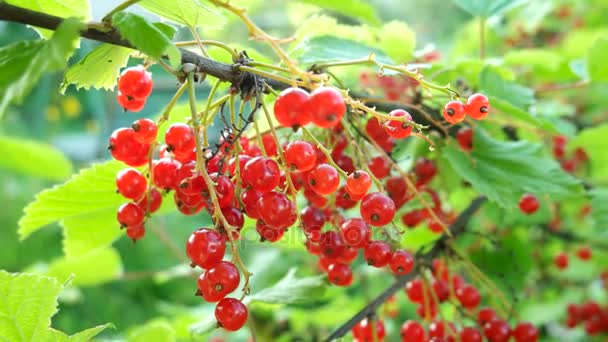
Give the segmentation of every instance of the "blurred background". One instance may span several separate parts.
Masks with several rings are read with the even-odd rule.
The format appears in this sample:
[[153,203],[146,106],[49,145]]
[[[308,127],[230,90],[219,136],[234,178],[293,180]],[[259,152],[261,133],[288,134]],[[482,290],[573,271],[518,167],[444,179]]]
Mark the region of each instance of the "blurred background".
[[[193,229],[208,222],[208,218],[170,214],[154,219],[154,228],[163,238],[144,239],[135,246],[124,237],[114,244],[121,256],[124,272],[120,279],[89,287],[70,288],[61,299],[61,310],[53,319],[53,327],[68,332],[80,331],[93,325],[109,322],[116,324],[116,331],[105,331],[105,337],[129,333],[145,322],[162,322],[176,326],[179,337],[189,339],[187,326],[211,310],[212,306],[199,306],[202,300],[194,295],[195,286],[193,279],[179,275],[187,271],[178,266],[184,263],[171,251],[171,246],[181,246]],[[176,80],[165,72],[153,67],[154,91],[144,110],[138,113],[124,113],[116,102],[114,92],[94,90],[77,91],[71,87],[62,96],[56,89],[62,78],[61,74],[45,77],[21,106],[11,108],[0,124],[0,134],[48,143],[62,151],[77,170],[93,162],[108,159],[107,138],[114,129],[128,125],[139,117],[155,117],[176,91]],[[532,0],[503,17],[491,19],[488,26],[488,56],[499,56],[512,49],[535,46],[561,46],[577,32],[596,30],[608,18],[608,2],[604,0],[567,1],[551,0]],[[0,268],[13,272],[28,270],[39,271],[48,267],[48,262],[62,256],[62,231],[59,226],[40,230],[24,241],[20,241],[17,234],[17,224],[23,209],[39,191],[60,181],[43,176],[33,177],[0,168],[0,227]],[[450,1],[370,0],[382,22],[396,20],[405,22],[416,34],[416,48],[422,55],[435,50],[443,63],[476,56],[478,41],[475,20]],[[260,325],[259,329],[267,329],[268,336],[281,336],[280,330],[301,331],[303,337],[312,332],[306,328],[316,320],[328,325],[340,323],[349,316],[334,308],[362,306],[366,299],[380,291],[390,279],[362,267],[363,279],[357,285],[345,290],[332,288],[311,317],[305,306],[287,311],[258,305],[253,314],[267,322],[279,321],[287,325],[300,318],[301,326]],[[342,25],[358,25],[357,20],[329,11],[323,11],[296,1],[268,0],[264,1],[241,1],[249,5],[252,18],[264,29],[278,37],[289,37],[312,17],[322,15],[332,16]],[[253,272],[254,287],[259,288],[277,281],[292,265],[309,265],[311,275],[315,263],[300,247],[281,254],[278,249],[252,246],[246,253]],[[223,30],[202,29],[203,38],[220,40],[232,46],[252,47],[252,55],[268,53],[262,44],[248,41],[246,31],[241,23],[230,18]],[[22,25],[0,22],[0,46],[18,40],[38,38],[35,31]],[[91,1],[94,19],[99,20],[121,0]],[[72,60],[77,61],[96,46],[96,42],[84,40]],[[413,314],[415,309],[399,299],[400,315]],[[178,40],[190,40],[188,31],[179,31]],[[332,306],[322,309],[328,295],[333,298]],[[153,18],[149,13],[135,7],[134,11]],[[346,79],[355,84],[358,75],[351,75]],[[173,269],[174,273],[158,274],[159,270]],[[209,85],[202,84],[200,99]],[[358,297],[350,297],[348,292],[365,294]]]

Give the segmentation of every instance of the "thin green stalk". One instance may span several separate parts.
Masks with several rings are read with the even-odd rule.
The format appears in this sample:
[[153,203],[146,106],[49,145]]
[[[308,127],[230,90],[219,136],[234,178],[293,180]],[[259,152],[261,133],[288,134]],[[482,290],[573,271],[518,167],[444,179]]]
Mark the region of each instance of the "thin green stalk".
[[169,117],[171,111],[181,96],[182,96],[188,85],[188,82],[184,82],[178,89],[163,111],[159,120],[158,119],[157,125],[159,126],[170,118]]
[[[206,107],[203,113],[202,122],[206,124],[208,120],[208,117],[209,111],[211,107],[213,99],[217,90],[222,82],[219,78],[214,84],[212,87],[208,96],[208,100],[206,106]],[[208,146],[208,136],[206,131],[207,130],[203,131],[203,138],[205,146]]]
[[117,13],[120,12],[133,5],[140,1],[141,0],[126,0],[120,4],[103,17],[102,22],[107,22],[111,21],[112,16]]

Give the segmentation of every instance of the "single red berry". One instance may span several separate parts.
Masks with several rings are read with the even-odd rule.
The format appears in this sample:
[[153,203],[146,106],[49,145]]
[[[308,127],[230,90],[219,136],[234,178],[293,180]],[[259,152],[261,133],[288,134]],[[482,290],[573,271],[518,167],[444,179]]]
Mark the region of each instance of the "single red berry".
[[362,170],[357,170],[349,175],[346,181],[346,190],[349,194],[354,195],[363,195],[367,193],[371,186],[371,178],[368,173]]
[[178,169],[182,166],[179,162],[173,159],[167,158],[162,158],[154,162],[153,168],[152,170],[154,185],[159,188],[168,190],[177,188],[177,175]]
[[522,196],[519,201],[519,207],[522,212],[526,214],[530,215],[534,213],[538,210],[540,205],[538,200],[536,196],[532,194],[527,193],[523,195]]
[[165,134],[165,142],[167,146],[167,150],[176,154],[189,154],[195,147],[195,139],[194,132],[191,127],[186,124],[182,123],[173,123],[167,130]]
[[363,248],[369,243],[371,236],[371,232],[369,226],[361,219],[357,218],[353,218],[345,221],[341,226],[341,231],[344,242],[353,247],[359,248]]
[[388,264],[392,257],[391,248],[387,243],[380,241],[373,241],[365,246],[364,251],[364,257],[368,264],[377,268],[383,267]]
[[432,284],[433,292],[434,290],[435,295],[440,302],[443,302],[449,298],[450,294],[450,290],[447,282],[440,279],[435,279]]
[[561,252],[555,256],[554,261],[555,266],[560,269],[564,269],[568,267],[569,261],[568,255],[566,253],[562,252]]
[[134,200],[138,200],[143,196],[145,192],[147,187],[147,183],[146,179],[140,172],[135,169],[131,168],[121,170],[117,175],[116,180],[116,185],[118,190],[120,194],[126,198]]
[[400,333],[402,342],[425,342],[426,340],[425,335],[425,331],[422,325],[416,321],[408,320],[403,323],[401,327]]
[[260,236],[262,242],[264,241],[275,242],[280,240],[284,234],[285,230],[283,229],[278,229],[269,226],[261,220],[256,220],[256,230]]
[[342,94],[336,89],[329,87],[319,87],[312,92],[308,104],[308,111],[310,112],[312,121],[315,125],[324,128],[328,128],[336,126],[344,115],[346,111],[346,106]]
[[293,202],[291,202],[285,194],[279,192],[271,191],[262,195],[258,201],[257,206],[257,212],[260,219],[264,221],[265,224],[272,228],[279,229],[284,229],[289,227],[294,224],[297,218],[296,212],[296,208]]
[[133,136],[134,140],[141,144],[150,144],[154,142],[156,138],[158,128],[155,122],[147,118],[143,118],[138,120],[133,123],[131,127],[134,132]]
[[133,242],[135,242],[140,239],[144,237],[146,232],[145,228],[143,224],[139,224],[141,225],[126,227],[126,232],[127,236],[133,240]]
[[465,105],[464,105],[459,101],[449,101],[445,106],[443,112],[443,116],[446,121],[452,124],[456,124],[461,122],[465,119],[466,115]]
[[[400,139],[407,138],[411,134],[412,130],[412,126],[407,123],[408,122],[397,120],[390,120],[385,123],[385,129],[388,135],[394,138]],[[406,111],[402,109],[398,109],[391,111],[388,115],[395,118],[405,118],[406,121],[412,121],[411,115]]]
[[234,298],[223,298],[217,305],[215,309],[215,316],[220,326],[229,331],[237,331],[246,323],[248,315],[247,307],[240,301]]
[[390,174],[390,163],[388,159],[384,156],[376,156],[370,160],[368,167],[372,173],[376,178],[380,179],[384,178]]
[[379,192],[368,193],[361,201],[360,210],[361,217],[369,224],[373,226],[382,226],[391,222],[394,217],[396,208],[394,202],[387,196]]
[[434,302],[432,301],[428,302],[430,300],[427,296],[427,304],[421,304],[417,306],[416,312],[419,317],[424,319],[426,320],[430,319],[434,319],[437,314],[438,309],[438,305]]
[[405,180],[402,176],[394,176],[387,179],[385,183],[385,190],[388,196],[392,199],[396,206],[398,208],[407,202],[410,198],[407,193],[407,184]]
[[498,319],[498,317],[496,313],[492,308],[484,307],[479,310],[477,316],[477,321],[480,326],[484,326],[486,322],[487,323],[494,320]]
[[472,327],[465,327],[461,330],[460,334],[460,338],[461,342],[483,342],[483,336],[480,331]]
[[276,142],[273,135],[269,131],[269,133],[262,134],[261,139],[262,139],[262,143],[267,156],[272,157],[278,155],[277,143]]
[[351,286],[353,279],[353,275],[350,266],[344,263],[332,263],[328,268],[328,277],[329,281],[335,285],[340,286]]
[[303,230],[308,233],[314,231],[320,231],[324,226],[326,222],[326,218],[324,213],[319,209],[315,207],[311,206],[307,206],[301,211],[300,216],[300,220]]
[[552,140],[553,144],[553,154],[555,158],[560,159],[564,157],[565,157],[566,147],[567,141],[567,137],[560,135],[556,136],[554,136]]
[[308,187],[305,187],[303,193],[306,198],[310,203],[312,205],[316,207],[321,208],[325,207],[328,202],[328,199],[321,195],[317,193],[313,190]]
[[592,256],[592,252],[590,248],[587,246],[583,246],[577,250],[577,255],[579,259],[584,261],[589,260],[590,260]]
[[348,174],[355,172],[356,169],[354,161],[352,158],[344,154],[340,154],[333,158],[333,159],[337,166]]
[[112,133],[109,139],[109,143],[108,147],[114,159],[121,161],[130,166],[137,167],[148,163],[149,157],[150,145],[146,144],[141,144],[134,140],[134,136],[135,132],[130,128],[119,128]]
[[186,246],[186,253],[192,262],[194,264],[202,268],[207,269],[211,268],[218,264],[223,259],[225,252],[225,240],[217,231],[206,228],[202,228],[193,232],[188,239]]
[[415,279],[411,281],[409,281],[406,285],[405,290],[409,300],[415,303],[422,303],[423,301],[423,290],[424,286],[421,280],[419,279]]
[[512,334],[516,342],[534,342],[538,341],[538,331],[535,326],[530,323],[526,322],[520,322],[514,329]]
[[268,192],[274,189],[279,185],[280,179],[280,170],[278,164],[272,159],[265,157],[254,157],[246,163],[242,171],[243,180],[250,186],[255,189],[262,192]]
[[209,302],[216,302],[224,298],[230,293],[237,289],[240,281],[240,275],[238,270],[233,263],[225,261],[221,261],[205,272],[199,277],[197,283],[199,291],[205,300]]
[[292,169],[296,169],[300,171],[308,171],[312,169],[316,164],[317,159],[315,149],[313,145],[305,141],[293,141],[286,146],[285,151],[285,161]]
[[130,98],[144,99],[150,95],[153,85],[151,75],[142,65],[137,65],[139,66],[130,67],[124,70],[121,74],[118,81],[118,88],[119,92]]
[[437,168],[434,162],[428,159],[424,158],[419,158],[414,167],[414,171],[417,177],[416,185],[421,186],[426,184],[430,182],[437,173]]
[[251,188],[242,192],[240,197],[241,199],[241,203],[243,204],[243,208],[247,216],[251,218],[255,219],[259,218],[259,214],[257,208],[257,203],[260,198],[264,193],[255,189]]
[[145,212],[137,204],[130,202],[131,203],[126,203],[120,206],[117,212],[117,219],[121,226],[122,227],[132,227],[141,225],[144,221],[145,217]]
[[308,183],[313,191],[321,195],[326,195],[334,193],[338,188],[340,184],[340,177],[338,171],[332,166],[328,164],[323,163],[318,165],[314,168],[308,173]]
[[118,91],[117,97],[117,101],[120,106],[126,111],[137,112],[141,111],[145,106],[146,102],[146,98],[138,98],[130,97]]
[[[221,211],[225,218],[227,223],[237,231],[233,231],[233,239],[236,240],[240,237],[239,233],[244,225],[244,217],[243,213],[240,209],[230,206],[222,207]],[[227,236],[227,232],[223,224],[220,223],[218,226],[218,229],[223,235]]]
[[343,253],[346,248],[346,245],[341,236],[334,230],[324,232],[320,235],[320,239],[319,243],[321,250],[322,255],[328,258],[337,258]]
[[456,296],[459,301],[465,309],[473,309],[478,306],[481,300],[481,297],[478,290],[474,286],[470,285],[465,285],[456,290]]
[[404,214],[401,219],[403,223],[407,226],[411,228],[416,226],[421,223],[424,219],[423,210],[416,209],[411,211]]
[[162,196],[158,190],[154,188],[150,190],[149,195],[145,193],[143,197],[138,201],[137,200],[137,205],[141,207],[144,212],[149,213],[153,213],[157,211],[160,207],[162,203]]
[[484,334],[490,342],[507,342],[511,336],[511,329],[509,325],[506,321],[502,320],[494,320],[485,324],[483,328],[484,330]]
[[443,322],[441,321],[435,321],[430,324],[428,329],[429,334],[429,338],[443,339],[445,335],[445,326]]
[[[371,322],[366,318],[353,327],[352,332],[354,337],[358,340],[362,342],[382,341],[386,334],[385,327],[383,321],[379,319],[377,319]],[[372,327],[372,322],[375,322],[375,331],[376,335],[374,339],[374,335]]]
[[408,252],[404,250],[398,250],[393,253],[389,263],[390,268],[394,275],[404,275],[409,273],[413,269],[414,263],[414,259],[412,255]]
[[340,187],[337,192],[336,197],[335,204],[337,208],[340,208],[345,210],[350,209],[356,206],[358,202],[358,200],[363,197],[361,196],[354,196],[354,198],[348,193],[345,187]]
[[[209,175],[209,176],[212,181],[215,185],[215,189],[214,189],[220,208],[228,207],[232,205],[234,199],[235,185],[229,178],[223,175],[217,173],[213,173]],[[205,183],[205,187],[202,193],[204,199],[209,199],[210,197],[209,191]]]
[[336,260],[342,263],[349,264],[351,263],[357,258],[358,254],[358,249],[349,245],[348,244],[342,253]]
[[462,150],[467,151],[471,151],[473,148],[473,131],[471,127],[465,126],[461,128],[460,128],[456,134],[456,138],[459,145]]
[[281,126],[288,127],[293,127],[304,126],[311,121],[310,110],[309,112],[308,105],[310,96],[308,92],[300,88],[295,88],[291,87],[281,92],[274,105],[274,115]]
[[485,118],[489,114],[490,108],[489,100],[485,95],[477,93],[472,95],[468,98],[467,103],[465,109],[468,115],[477,120],[481,120]]

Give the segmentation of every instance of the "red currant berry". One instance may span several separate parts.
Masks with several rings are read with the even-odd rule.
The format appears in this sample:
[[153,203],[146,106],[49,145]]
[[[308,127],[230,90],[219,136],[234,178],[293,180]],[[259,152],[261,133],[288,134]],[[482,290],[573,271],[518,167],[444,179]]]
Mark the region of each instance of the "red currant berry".
[[373,241],[365,246],[364,251],[364,257],[368,264],[375,267],[383,267],[388,264],[391,259],[392,255],[390,246],[386,243],[381,241]]
[[290,201],[286,195],[282,193],[271,191],[262,195],[258,201],[257,206],[257,212],[260,219],[264,221],[265,224],[272,228],[279,229],[284,229],[294,224],[297,217],[296,214],[296,209],[294,203]]
[[326,198],[321,195],[320,195],[311,189],[305,187],[304,191],[304,195],[311,205],[321,208],[325,207],[328,201],[327,198]]
[[379,319],[375,320],[375,331],[376,335],[374,339],[372,325],[369,320],[366,318],[353,327],[352,332],[354,337],[358,340],[362,342],[382,341],[386,334],[385,327],[383,321]]
[[192,262],[194,264],[202,268],[207,269],[211,268],[218,264],[223,259],[225,252],[225,241],[221,234],[216,231],[206,228],[202,228],[193,232],[188,239],[186,246],[186,253]]
[[277,144],[272,134],[270,133],[264,133],[266,134],[262,134],[261,138],[263,146],[267,156],[272,157],[277,155],[278,153]]
[[261,220],[256,220],[256,230],[260,236],[262,242],[264,241],[275,242],[280,240],[284,234],[285,229],[278,229],[269,226]]
[[119,92],[130,98],[144,99],[150,95],[153,85],[151,75],[143,66],[139,65],[125,69],[121,74],[118,81],[118,88]]
[[150,145],[137,143],[134,138],[134,131],[130,128],[119,128],[113,132],[109,139],[109,143],[108,147],[114,159],[121,161],[130,166],[137,167],[148,163],[149,159]]
[[346,248],[346,246],[340,235],[335,231],[326,231],[321,234],[319,244],[323,255],[328,258],[337,258],[343,253]]
[[146,232],[145,228],[143,224],[139,224],[141,225],[134,226],[130,226],[126,228],[126,232],[127,236],[133,240],[133,242],[135,242],[140,239],[144,237]]
[[368,173],[362,170],[357,170],[349,175],[346,181],[346,190],[349,194],[354,195],[363,195],[367,193],[371,186],[371,178]]
[[399,207],[406,203],[409,200],[407,192],[407,184],[404,178],[400,176],[393,176],[386,180],[385,186],[385,190],[388,196],[392,199],[396,206]]
[[158,128],[155,122],[149,119],[144,118],[136,121],[131,126],[134,132],[133,136],[134,140],[141,144],[150,144],[154,142],[156,138]]
[[144,98],[139,99],[139,98],[130,97],[118,91],[117,100],[118,104],[126,111],[137,112],[141,111],[145,106],[147,100]]
[[315,125],[324,128],[328,128],[336,126],[344,115],[346,111],[346,106],[342,94],[336,89],[328,87],[319,87],[312,92],[308,104],[308,111],[310,112],[312,121]]
[[[346,191],[345,187],[340,187],[336,195],[336,199],[335,204],[337,208],[340,208],[345,210],[350,209],[356,206],[358,202],[358,200],[353,199],[353,197]],[[360,195],[359,199],[362,197]]]
[[145,213],[137,204],[130,202],[131,203],[126,203],[120,206],[117,212],[117,219],[121,226],[122,227],[132,227],[140,225],[144,222],[145,217]]
[[359,248],[363,248],[369,243],[371,236],[371,232],[369,226],[361,219],[357,218],[353,218],[345,221],[341,226],[341,231],[344,242],[353,247]]
[[379,192],[374,192],[367,195],[361,200],[360,211],[361,217],[369,224],[373,226],[382,226],[391,222],[394,217],[396,208],[394,202],[387,196]]
[[425,218],[422,210],[421,210],[416,209],[404,214],[401,219],[403,223],[407,226],[411,228],[416,226],[421,223],[424,219]]
[[324,213],[319,209],[315,207],[311,206],[307,206],[301,211],[300,216],[300,220],[303,230],[308,233],[314,231],[320,231],[324,226],[326,222],[326,218]]
[[[228,224],[237,231],[233,231],[233,239],[236,240],[240,237],[239,233],[244,225],[244,216],[242,211],[234,207],[229,206],[225,207],[222,207],[221,211]],[[227,236],[227,232],[223,224],[218,225],[218,229],[223,235]]]
[[241,203],[243,204],[243,208],[247,216],[251,218],[255,219],[259,218],[259,214],[257,208],[257,204],[260,197],[265,193],[252,188],[242,192],[240,197],[241,199]]
[[313,191],[320,195],[326,195],[334,193],[338,188],[340,184],[340,177],[338,171],[332,166],[328,164],[323,163],[318,165],[308,173],[308,183]]
[[308,171],[312,169],[316,164],[316,152],[314,147],[309,143],[305,141],[293,141],[286,146],[285,151],[285,159],[286,163],[290,166],[292,170],[296,169],[300,171]]
[[344,154],[340,154],[333,158],[334,161],[339,168],[345,171],[345,172],[349,174],[355,171],[356,167],[355,168],[354,160],[350,157]]
[[352,271],[349,265],[342,263],[332,263],[328,268],[328,277],[329,281],[335,285],[340,286],[347,286],[351,285],[353,280],[353,276]]
[[420,158],[416,163],[414,167],[414,170],[417,176],[417,180],[416,185],[421,186],[426,184],[430,182],[437,173],[437,168],[434,162],[428,159],[424,158]]
[[459,301],[465,309],[473,309],[478,306],[481,300],[481,297],[477,289],[473,286],[468,284],[463,286],[456,290],[456,296]]
[[398,250],[393,253],[389,263],[390,268],[394,275],[404,275],[409,273],[413,269],[414,263],[414,259],[412,255],[408,252],[404,250]]
[[384,156],[378,156],[371,159],[368,166],[373,175],[377,178],[380,179],[384,178],[390,174],[390,163],[388,159]]
[[[407,138],[411,134],[412,130],[412,126],[407,123],[408,122],[397,120],[390,120],[385,123],[385,129],[388,135],[394,138],[400,139]],[[388,115],[395,118],[405,118],[406,121],[412,121],[412,116],[406,111],[401,109],[392,110]]]
[[117,175],[116,180],[116,185],[118,190],[121,195],[128,199],[137,200],[141,198],[144,194],[146,190],[147,186],[147,182],[144,176],[143,176],[138,170],[131,168],[121,170]]
[[274,113],[277,120],[281,126],[288,127],[293,127],[304,126],[311,121],[310,112],[308,109],[308,105],[310,96],[308,92],[299,88],[289,88],[281,92],[274,105]]
[[433,321],[429,326],[429,338],[434,338],[443,339],[445,335],[445,327],[443,322],[439,321]]
[[445,106],[443,112],[444,119],[448,122],[452,124],[456,124],[461,122],[465,119],[466,115],[465,106],[459,101],[449,101]]
[[522,212],[526,214],[530,215],[534,213],[538,210],[540,205],[538,200],[536,196],[532,194],[524,194],[520,199],[519,203],[519,207]]
[[415,279],[411,281],[409,281],[406,285],[406,293],[410,301],[411,301],[415,303],[422,303],[424,299],[423,290],[424,290],[424,286],[421,280],[419,279]]
[[460,338],[461,342],[483,342],[483,335],[476,329],[472,327],[464,327],[461,331],[459,337],[460,335]]
[[[214,190],[217,197],[218,203],[221,208],[227,207],[232,205],[234,199],[235,185],[228,177],[221,175],[217,173],[213,173],[209,175],[211,180],[216,185]],[[207,189],[205,183],[205,188],[202,193],[204,198],[210,198],[209,189]]]
[[534,342],[538,341],[538,332],[535,326],[530,323],[526,322],[521,322],[514,328],[513,332],[513,336],[516,342]]
[[236,331],[240,329],[246,323],[248,315],[248,311],[246,306],[240,301],[236,299],[232,298],[223,298],[217,305],[215,309],[215,316],[220,326],[225,329],[229,331]]
[[498,317],[496,313],[493,309],[486,307],[485,308],[481,308],[478,312],[477,317],[477,321],[480,326],[482,326],[491,321],[498,319]]
[[564,157],[565,155],[566,150],[567,138],[564,136],[559,135],[553,137],[553,153],[555,158],[560,159]]
[[250,186],[255,189],[262,192],[268,192],[274,189],[279,185],[280,179],[280,170],[278,164],[272,159],[265,157],[254,157],[246,163],[242,171],[243,180]]
[[358,254],[358,249],[349,245],[347,245],[345,249],[341,255],[337,258],[337,261],[347,264],[349,264],[355,260],[357,258]]
[[567,268],[569,264],[569,260],[568,255],[562,252],[555,256],[554,261],[555,266],[560,269],[564,269]]
[[195,147],[195,139],[194,132],[191,127],[186,124],[182,123],[177,123],[170,125],[165,134],[165,142],[167,146],[167,150],[176,154],[190,154]]
[[583,246],[577,250],[577,255],[579,259],[585,261],[590,260],[592,256],[592,252],[590,248],[587,246]]
[[456,138],[459,145],[462,150],[467,151],[471,151],[473,148],[473,131],[471,127],[466,126],[461,128],[460,128],[456,134]]
[[162,203],[162,197],[159,191],[155,189],[151,189],[148,196],[145,192],[144,195],[138,202],[137,200],[137,205],[141,207],[144,212],[149,213],[153,213],[157,211],[160,207]]
[[468,98],[467,103],[465,107],[467,114],[471,116],[473,119],[480,120],[487,116],[490,110],[490,106],[488,98],[484,95],[480,94],[473,94]]
[[182,166],[179,162],[173,159],[167,158],[162,158],[154,162],[153,169],[152,168],[153,179],[155,186],[159,188],[168,190],[177,188],[177,175],[178,169]]
[[426,340],[425,335],[425,331],[422,325],[418,322],[411,320],[405,321],[402,326],[400,331],[401,337],[402,342],[425,342]]
[[490,342],[507,342],[511,335],[511,329],[509,325],[506,321],[500,320],[496,320],[488,322],[484,326],[484,334]]
[[205,300],[209,302],[216,302],[224,298],[238,287],[240,280],[240,276],[237,268],[232,262],[222,261],[202,274],[198,279],[197,285],[200,292]]

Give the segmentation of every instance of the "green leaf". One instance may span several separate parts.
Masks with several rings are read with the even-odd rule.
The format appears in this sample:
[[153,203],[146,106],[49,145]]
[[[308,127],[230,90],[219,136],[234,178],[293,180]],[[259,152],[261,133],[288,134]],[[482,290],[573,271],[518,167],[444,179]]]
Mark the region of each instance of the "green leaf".
[[512,66],[529,66],[549,71],[555,71],[559,69],[564,60],[558,53],[549,50],[536,48],[532,49],[528,49],[514,50],[507,52],[503,58],[505,65]]
[[591,205],[592,209],[591,214],[595,222],[596,232],[606,232],[608,225],[608,188],[597,188],[599,189],[594,189],[589,192],[591,199]]
[[[24,8],[35,11],[64,18],[75,17],[83,21],[87,21],[91,19],[91,10],[89,0],[46,0],[42,1],[38,0],[6,0],[7,3]],[[43,37],[48,38],[51,36],[53,31],[39,28],[37,30]]]
[[260,302],[272,304],[301,304],[318,300],[324,295],[327,283],[325,276],[318,276],[302,278],[295,277],[296,270],[292,267],[282,279],[272,286],[253,294],[248,298],[250,302]]
[[[133,50],[115,45],[107,44],[102,44],[90,52],[78,62],[69,67],[65,72],[64,79],[60,87],[60,91],[63,95],[69,85],[74,84],[77,90],[83,88],[88,90],[89,88],[112,90],[116,84],[120,69],[127,64],[129,56]],[[95,69],[95,73],[90,71]]]
[[176,341],[176,334],[175,330],[170,323],[164,320],[154,320],[143,325],[137,328],[128,335],[127,342],[146,342],[150,341],[167,342],[171,342]]
[[119,253],[114,248],[101,248],[93,250],[86,254],[75,257],[62,257],[52,262],[49,266],[48,275],[60,279],[67,279],[74,275],[73,285],[78,286],[91,286],[101,284],[118,278],[122,273],[123,268]]
[[57,312],[57,298],[64,287],[55,279],[44,276],[29,274],[9,273],[0,269],[0,296],[2,300],[0,304],[0,340],[13,342],[26,341],[87,341],[111,325],[104,325],[83,331],[69,337],[63,333],[49,328],[51,323],[51,317]]
[[156,14],[165,19],[171,22],[193,28],[200,26],[207,28],[221,28],[225,22],[224,16],[215,10],[202,5],[199,0],[184,0],[176,1],[154,0],[143,0],[138,2],[138,5],[150,12]]
[[605,150],[606,142],[606,138],[608,135],[608,124],[605,124],[590,128],[584,130],[568,144],[569,151],[579,147],[584,149],[588,156],[590,161],[590,177],[595,181],[608,181],[608,155]]
[[479,84],[484,93],[484,94],[498,98],[508,102],[521,109],[527,109],[527,107],[535,102],[533,90],[529,88],[505,79],[498,73],[496,69],[490,66],[486,66],[480,74]]
[[65,183],[43,191],[38,194],[33,202],[24,209],[24,215],[19,222],[19,232],[21,239],[25,239],[31,234],[44,226],[57,221],[110,208],[115,208],[125,201],[115,191],[115,174],[124,167],[120,162],[107,162],[94,165],[90,168],[83,170]]
[[30,140],[4,136],[0,136],[0,149],[3,153],[0,163],[0,168],[2,168],[37,177],[53,180],[63,180],[69,177],[73,171],[72,163],[61,151],[50,145]]
[[472,15],[481,17],[486,18],[490,16],[497,15],[509,9],[520,5],[528,1],[526,0],[453,0],[457,5]]
[[373,53],[378,61],[389,64],[393,64],[392,59],[380,50],[355,41],[341,38],[334,36],[326,35],[315,37],[304,46],[305,51],[304,54],[300,59],[302,63],[313,63],[365,58]]
[[492,108],[497,110],[502,113],[497,115],[505,114],[508,115],[515,119],[532,125],[535,127],[541,128],[552,133],[560,133],[553,122],[544,117],[538,116],[534,116],[528,112],[521,109],[517,107],[509,102],[502,99],[495,97],[491,96],[489,97]]
[[478,126],[475,130],[473,143],[474,147],[470,155],[463,152],[452,144],[443,149],[443,157],[447,159],[453,168],[462,178],[470,183],[477,191],[503,207],[510,208],[514,207],[523,193],[529,192],[541,196],[550,196],[555,200],[581,195],[583,191],[579,181],[563,171],[557,162],[543,153],[543,146],[525,141],[507,142],[493,139]]
[[86,254],[92,250],[98,248],[111,245],[115,240],[124,235],[124,231],[118,228],[118,224],[116,220],[116,206],[112,206],[105,209],[86,213],[81,215],[69,217],[61,221],[64,236],[63,243],[64,254],[69,258],[81,256]]
[[381,22],[377,14],[374,6],[361,0],[302,0],[302,2],[314,5],[324,9],[336,12],[343,15],[359,19],[373,25],[379,25]]
[[392,21],[385,24],[382,28],[379,33],[380,40],[379,45],[386,54],[395,61],[400,62],[406,62],[412,59],[416,45],[416,35],[407,24],[397,21]]
[[608,66],[606,62],[608,58],[608,38],[600,38],[595,41],[591,46],[587,54],[587,66],[588,74],[591,80],[599,82],[604,82],[608,81]]
[[173,66],[178,66],[181,61],[180,53],[176,46],[171,41],[169,37],[165,34],[164,29],[160,29],[156,26],[152,24],[142,17],[128,12],[118,12],[112,18],[112,23],[118,30],[121,36],[127,40],[140,51],[149,56],[156,59],[160,59],[164,54],[168,55],[170,61]]
[[79,32],[82,27],[82,23],[75,19],[71,18],[64,21],[55,32],[50,40],[22,41],[0,48],[0,93],[0,118],[10,103],[19,104],[38,82],[42,75],[64,69],[79,40]]

